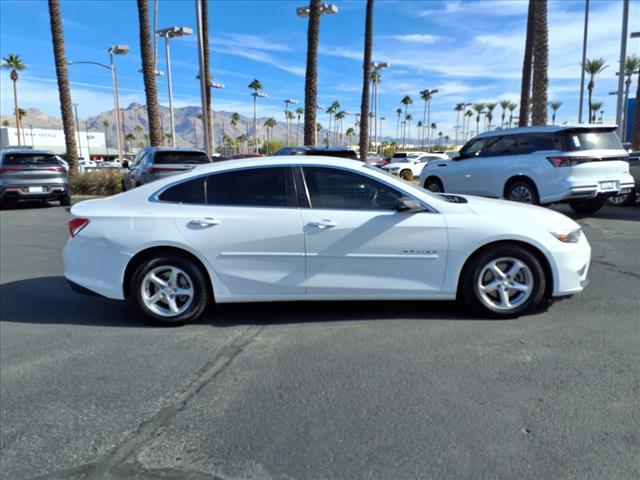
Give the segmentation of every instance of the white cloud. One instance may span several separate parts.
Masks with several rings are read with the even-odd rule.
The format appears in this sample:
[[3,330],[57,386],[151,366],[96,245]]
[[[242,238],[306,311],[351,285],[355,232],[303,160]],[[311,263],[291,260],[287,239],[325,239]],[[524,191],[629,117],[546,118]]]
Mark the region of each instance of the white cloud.
[[401,42],[415,44],[431,44],[440,41],[442,37],[434,35],[426,34],[404,34],[400,35],[392,35],[388,37]]

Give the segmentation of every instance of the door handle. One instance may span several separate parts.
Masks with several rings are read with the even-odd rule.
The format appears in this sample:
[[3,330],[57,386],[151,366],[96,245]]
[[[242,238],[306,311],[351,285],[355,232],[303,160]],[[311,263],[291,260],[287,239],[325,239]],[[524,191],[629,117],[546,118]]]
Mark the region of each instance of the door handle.
[[188,225],[203,228],[208,228],[220,224],[220,221],[209,217],[204,217],[206,218],[198,219],[194,219],[190,221],[189,221]]
[[308,225],[322,229],[332,228],[338,225],[334,222],[328,219],[324,219],[322,220],[309,222]]
[[447,164],[439,164],[436,166],[441,167],[447,167]]

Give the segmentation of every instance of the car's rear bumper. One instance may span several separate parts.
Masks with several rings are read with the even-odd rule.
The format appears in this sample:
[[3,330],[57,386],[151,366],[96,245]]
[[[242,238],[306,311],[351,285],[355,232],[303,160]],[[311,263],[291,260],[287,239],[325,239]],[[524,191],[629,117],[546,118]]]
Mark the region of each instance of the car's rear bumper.
[[8,200],[11,199],[19,200],[36,199],[43,199],[58,198],[69,194],[69,185],[67,184],[30,185],[20,185],[14,185],[0,186],[0,198]]
[[635,186],[634,178],[630,175],[625,175],[617,178],[601,180],[596,182],[580,183],[567,182],[564,189],[557,193],[540,198],[541,203],[547,203],[562,202],[577,199],[588,199],[600,196],[609,197],[621,194],[629,193]]

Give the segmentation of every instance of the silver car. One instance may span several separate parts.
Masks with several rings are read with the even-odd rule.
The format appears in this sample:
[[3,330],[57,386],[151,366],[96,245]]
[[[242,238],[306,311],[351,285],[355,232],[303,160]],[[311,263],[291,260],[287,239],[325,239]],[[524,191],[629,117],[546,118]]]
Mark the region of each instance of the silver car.
[[148,147],[141,150],[136,156],[131,163],[124,161],[122,166],[125,170],[122,182],[122,191],[129,190],[138,186],[169,176],[178,174],[192,169],[196,166],[202,164],[211,163],[211,160],[203,150],[190,148],[154,147]]
[[67,206],[71,203],[68,171],[63,160],[51,152],[47,151],[23,149],[5,149],[0,151],[0,207],[14,201],[34,199],[45,200],[57,200],[62,205]]

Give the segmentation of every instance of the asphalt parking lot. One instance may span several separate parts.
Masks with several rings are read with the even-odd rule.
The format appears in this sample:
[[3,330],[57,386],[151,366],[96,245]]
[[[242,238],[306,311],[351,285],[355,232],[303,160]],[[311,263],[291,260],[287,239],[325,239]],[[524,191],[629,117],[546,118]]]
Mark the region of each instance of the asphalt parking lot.
[[557,303],[542,313],[507,321],[479,320],[451,302],[338,303],[230,305],[210,310],[199,323],[173,329],[146,326],[127,303],[73,294],[62,277],[61,250],[67,238],[67,212],[62,208],[30,204],[0,212],[0,478],[82,479],[87,478],[192,479],[469,478],[640,479],[640,207],[606,208],[591,217],[578,219],[594,249],[589,288],[582,294]]

